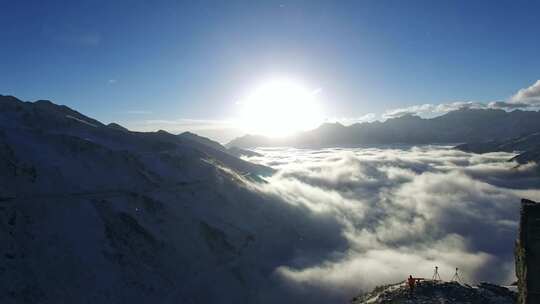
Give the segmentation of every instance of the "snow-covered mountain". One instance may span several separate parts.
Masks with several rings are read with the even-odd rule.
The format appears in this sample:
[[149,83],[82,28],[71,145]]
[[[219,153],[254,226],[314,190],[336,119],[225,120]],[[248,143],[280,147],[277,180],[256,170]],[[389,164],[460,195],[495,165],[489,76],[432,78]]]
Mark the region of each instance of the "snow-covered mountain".
[[271,172],[269,168],[244,161],[220,149],[161,131],[153,133],[131,132],[116,124],[105,125],[68,108],[48,101],[24,102],[10,96],[0,96],[0,295],[0,303],[274,303],[287,299],[286,290],[274,277],[276,267],[298,263],[298,253],[339,246],[308,232],[316,229],[316,222],[301,209],[259,192],[249,181]]

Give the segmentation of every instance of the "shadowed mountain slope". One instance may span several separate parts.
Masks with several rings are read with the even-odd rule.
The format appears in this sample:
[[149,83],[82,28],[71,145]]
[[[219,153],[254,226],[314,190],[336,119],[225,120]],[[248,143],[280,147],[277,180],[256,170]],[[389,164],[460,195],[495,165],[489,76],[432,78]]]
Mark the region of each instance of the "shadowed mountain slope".
[[[0,283],[0,303],[276,303],[288,298],[272,274],[281,265],[294,265],[298,252],[320,252],[327,248],[339,248],[346,245],[335,238],[320,238],[324,233],[339,234],[339,227],[325,227],[326,232],[317,231],[318,222],[298,208],[255,190],[249,180],[257,180],[257,175],[272,172],[268,168],[241,160],[222,150],[162,131],[151,133],[130,132],[116,125],[108,126],[68,108],[47,101],[23,102],[11,96],[0,96]],[[283,245],[297,243],[300,231],[314,231],[313,235],[303,232],[301,243],[294,247]]]

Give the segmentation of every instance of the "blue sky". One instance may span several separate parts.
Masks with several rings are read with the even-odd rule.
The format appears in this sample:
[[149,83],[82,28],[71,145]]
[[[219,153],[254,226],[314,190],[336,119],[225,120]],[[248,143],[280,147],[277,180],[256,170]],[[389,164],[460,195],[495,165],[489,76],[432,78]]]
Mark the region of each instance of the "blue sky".
[[105,122],[117,121],[133,128],[167,128],[167,122],[181,121],[215,125],[234,116],[238,101],[251,89],[271,78],[285,77],[297,80],[307,87],[321,90],[320,98],[325,107],[325,115],[330,118],[357,118],[369,113],[381,114],[389,110],[417,105],[467,101],[486,102],[509,99],[520,89],[529,87],[540,78],[540,17],[540,2],[536,1],[29,1],[0,1],[0,94],[14,95],[24,100],[49,99],[69,106]]

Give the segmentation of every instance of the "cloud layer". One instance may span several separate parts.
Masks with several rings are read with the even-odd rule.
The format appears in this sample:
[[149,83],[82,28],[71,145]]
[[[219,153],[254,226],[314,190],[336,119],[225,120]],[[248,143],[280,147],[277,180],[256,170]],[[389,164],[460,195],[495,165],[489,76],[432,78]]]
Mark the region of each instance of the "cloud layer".
[[516,164],[506,161],[513,156],[508,153],[470,154],[443,147],[426,146],[400,149],[386,148],[305,150],[289,149],[271,149],[257,150],[265,156],[249,159],[275,168],[279,171],[268,179],[269,183],[256,186],[259,190],[302,208],[321,219],[321,226],[333,221],[341,226],[341,234],[333,237],[346,239],[347,246],[326,254],[323,259],[304,260],[294,265],[283,265],[276,269],[276,275],[294,292],[307,298],[333,300],[343,300],[363,290],[368,290],[379,284],[401,281],[410,274],[430,278],[435,265],[439,265],[443,279],[450,279],[456,266],[467,282],[489,281],[499,283],[510,283],[513,279],[513,244],[517,233],[519,202],[521,197],[540,199],[539,178],[534,164],[516,168]]

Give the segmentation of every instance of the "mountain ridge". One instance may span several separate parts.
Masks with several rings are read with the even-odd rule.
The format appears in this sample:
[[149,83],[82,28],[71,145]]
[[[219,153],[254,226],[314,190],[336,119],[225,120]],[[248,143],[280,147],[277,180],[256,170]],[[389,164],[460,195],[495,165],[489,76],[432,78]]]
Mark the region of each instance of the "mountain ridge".
[[506,139],[540,131],[540,112],[515,110],[510,112],[498,109],[464,109],[449,112],[441,116],[429,119],[410,114],[380,122],[381,121],[359,123],[348,126],[329,124],[324,124],[313,130],[307,131],[285,138],[274,139],[256,135],[248,135],[234,139],[225,146],[229,147],[235,146],[241,148],[266,147],[273,146],[312,147],[353,146],[368,144],[452,144],[487,140],[495,138]]

